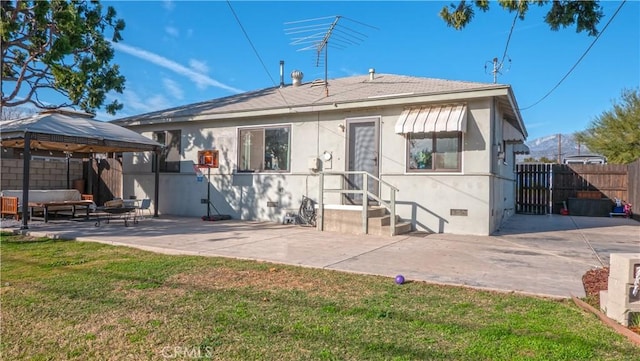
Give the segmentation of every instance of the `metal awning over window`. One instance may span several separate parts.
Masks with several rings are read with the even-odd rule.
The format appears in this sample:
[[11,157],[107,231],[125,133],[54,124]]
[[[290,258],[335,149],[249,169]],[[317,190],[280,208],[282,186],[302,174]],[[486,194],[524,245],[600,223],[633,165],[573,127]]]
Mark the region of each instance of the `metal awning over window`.
[[505,120],[504,122],[503,120],[503,140],[509,143],[523,143],[524,141],[524,135],[512,125]]
[[452,104],[448,105],[441,105],[414,107],[404,110],[397,120],[395,127],[395,133],[399,134],[414,133],[447,132],[465,132],[466,128],[467,108],[465,104]]
[[514,154],[530,154],[530,150],[529,148],[526,144],[522,143],[517,143],[519,144],[514,144],[513,150]]

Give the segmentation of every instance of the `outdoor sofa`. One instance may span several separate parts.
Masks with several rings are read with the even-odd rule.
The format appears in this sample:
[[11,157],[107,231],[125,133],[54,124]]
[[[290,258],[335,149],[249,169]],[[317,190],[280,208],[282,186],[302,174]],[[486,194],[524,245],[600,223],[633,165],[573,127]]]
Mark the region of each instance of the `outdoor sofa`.
[[[29,190],[28,206],[30,218],[34,218],[37,215],[41,215],[45,222],[47,222],[50,214],[56,214],[60,212],[70,213],[74,217],[77,211],[84,210],[88,218],[90,209],[96,205],[93,202],[93,196],[88,194],[81,194],[78,190],[72,189],[53,189],[51,190]],[[1,216],[4,217],[7,215],[12,216],[17,220],[21,216],[22,210],[22,190],[5,190],[0,192],[1,202]]]

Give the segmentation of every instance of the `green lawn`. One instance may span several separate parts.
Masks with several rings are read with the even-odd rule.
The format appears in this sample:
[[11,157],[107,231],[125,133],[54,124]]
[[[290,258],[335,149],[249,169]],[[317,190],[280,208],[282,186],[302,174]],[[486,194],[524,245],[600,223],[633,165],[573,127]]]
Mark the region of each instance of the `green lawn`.
[[388,278],[230,259],[163,255],[128,248],[81,242],[26,238],[3,233],[0,242],[1,359],[6,360],[177,360],[202,359],[237,360],[639,360],[640,349],[602,324],[596,317],[579,309],[570,301],[558,301],[412,282],[400,286]]

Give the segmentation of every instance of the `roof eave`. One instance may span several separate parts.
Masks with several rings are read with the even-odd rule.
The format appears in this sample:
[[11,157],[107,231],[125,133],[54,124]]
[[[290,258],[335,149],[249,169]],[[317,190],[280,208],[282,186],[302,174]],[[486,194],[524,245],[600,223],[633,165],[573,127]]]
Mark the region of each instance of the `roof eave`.
[[509,87],[507,96],[510,104],[516,116],[518,123],[518,124],[523,132],[525,139],[525,141],[528,136],[528,133],[524,124],[521,113],[516,100],[513,90],[511,87]]
[[170,118],[166,117],[120,122],[124,126],[128,127],[167,123],[219,120],[272,116],[299,113],[305,113],[324,112],[342,110],[352,110],[364,108],[400,105],[408,105],[432,102],[453,102],[470,99],[497,96],[509,96],[511,88],[507,85],[501,86],[493,86],[468,90],[450,91],[434,93],[412,94],[394,94],[371,97],[354,101],[340,102],[328,102],[320,104],[309,104],[287,107],[279,107],[242,111],[199,114]]

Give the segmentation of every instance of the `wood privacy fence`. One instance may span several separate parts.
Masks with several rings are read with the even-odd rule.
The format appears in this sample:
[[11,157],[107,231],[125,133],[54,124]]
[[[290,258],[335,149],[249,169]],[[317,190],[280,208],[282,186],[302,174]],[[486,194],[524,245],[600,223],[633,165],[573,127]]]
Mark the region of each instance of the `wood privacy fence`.
[[94,200],[97,205],[101,205],[108,201],[118,197],[122,198],[123,181],[121,160],[116,158],[106,158],[108,159],[89,160],[85,162],[86,179],[88,180],[88,192],[94,196]]
[[553,164],[516,164],[516,212],[528,214],[547,214],[551,212],[552,204],[551,205],[552,173]]
[[[634,189],[633,197],[638,198],[638,177],[640,170],[640,160],[631,165],[599,164],[516,164],[516,212],[528,214],[542,214],[559,213],[563,206],[563,202],[567,202],[569,198],[574,198],[586,195],[590,198],[607,198],[612,200],[616,198],[633,202],[630,197],[629,190],[630,186]],[[630,169],[635,175],[630,174]]]

